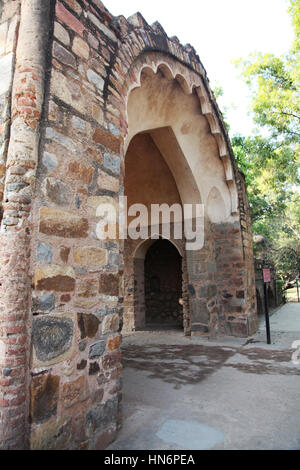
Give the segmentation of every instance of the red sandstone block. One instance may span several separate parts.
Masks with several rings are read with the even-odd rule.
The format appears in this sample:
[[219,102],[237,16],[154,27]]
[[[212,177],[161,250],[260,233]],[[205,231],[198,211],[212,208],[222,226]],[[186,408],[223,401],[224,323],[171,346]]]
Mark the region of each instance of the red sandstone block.
[[85,26],[78,20],[59,2],[57,2],[56,5],[56,14],[57,18],[68,26],[82,36],[83,36],[83,31],[85,30]]

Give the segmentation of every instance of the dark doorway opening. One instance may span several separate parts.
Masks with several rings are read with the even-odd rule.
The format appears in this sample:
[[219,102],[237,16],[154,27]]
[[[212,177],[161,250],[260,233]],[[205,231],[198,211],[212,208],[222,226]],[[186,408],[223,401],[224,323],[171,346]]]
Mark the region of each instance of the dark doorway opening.
[[145,298],[146,326],[157,327],[157,328],[170,327],[183,328],[182,275],[182,259],[176,247],[170,242],[164,239],[160,239],[151,246],[146,254],[145,263]]

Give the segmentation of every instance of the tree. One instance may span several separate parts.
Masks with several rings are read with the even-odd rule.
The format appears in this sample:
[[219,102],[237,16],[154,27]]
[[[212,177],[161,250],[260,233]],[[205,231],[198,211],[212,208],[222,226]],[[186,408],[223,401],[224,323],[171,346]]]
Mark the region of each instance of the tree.
[[253,135],[247,137],[241,136],[236,136],[231,140],[238,164],[245,174],[248,187],[250,206],[253,224],[253,231],[267,238],[270,244],[268,255],[275,264],[279,273],[283,276],[295,276],[300,274],[300,193],[299,189],[300,179],[300,96],[299,92],[300,76],[300,0],[290,0],[289,12],[292,18],[295,34],[295,39],[290,51],[281,57],[277,57],[272,54],[259,54],[253,55],[246,61],[239,60],[237,64],[252,93],[252,110],[255,121],[258,125],[258,131]]

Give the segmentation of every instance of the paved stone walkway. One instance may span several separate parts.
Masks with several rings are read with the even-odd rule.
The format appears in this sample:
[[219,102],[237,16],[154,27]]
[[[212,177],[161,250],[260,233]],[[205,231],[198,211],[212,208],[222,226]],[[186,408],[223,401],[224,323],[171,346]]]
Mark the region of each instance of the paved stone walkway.
[[300,449],[300,365],[293,365],[291,344],[296,340],[300,340],[300,304],[288,304],[274,313],[271,319],[272,345],[268,346],[265,339],[264,319],[261,319],[260,331],[250,339],[225,338],[214,341],[186,338],[178,331],[153,331],[139,332],[123,338],[124,376],[123,426],[116,441],[108,449],[133,450],[152,450],[175,449],[179,450],[210,449]]

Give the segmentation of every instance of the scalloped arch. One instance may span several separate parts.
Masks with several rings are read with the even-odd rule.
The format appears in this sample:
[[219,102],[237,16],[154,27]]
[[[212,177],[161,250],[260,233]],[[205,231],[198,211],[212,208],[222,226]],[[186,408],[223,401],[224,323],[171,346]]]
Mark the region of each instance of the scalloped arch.
[[142,73],[153,74],[162,73],[165,78],[177,81],[185,94],[189,95],[195,92],[198,97],[202,114],[205,116],[209,125],[211,134],[214,136],[218,146],[219,156],[222,162],[225,174],[225,178],[231,197],[231,214],[236,215],[238,211],[238,193],[235,181],[235,174],[227,142],[227,138],[224,133],[220,124],[219,119],[212,103],[212,92],[204,86],[203,80],[200,74],[181,64],[177,59],[162,53],[146,52],[137,57],[131,65],[130,69],[123,83],[122,92],[125,106],[124,111],[123,120],[126,130],[123,137],[125,138],[127,134],[127,125],[128,121],[127,106],[130,93],[135,89],[142,86]]

